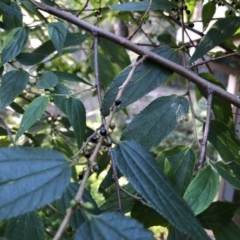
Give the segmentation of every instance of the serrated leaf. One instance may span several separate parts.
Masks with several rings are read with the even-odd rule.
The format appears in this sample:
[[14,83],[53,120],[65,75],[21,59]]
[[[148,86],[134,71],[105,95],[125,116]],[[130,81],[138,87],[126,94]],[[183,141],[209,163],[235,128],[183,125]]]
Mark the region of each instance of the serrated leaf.
[[17,146],[18,147],[0,148],[0,200],[0,220],[17,216],[29,212],[33,211],[59,198],[62,194],[68,185],[71,177],[71,171],[69,162],[66,161],[64,155],[54,150],[49,149],[21,147]]
[[225,18],[217,20],[217,21],[210,29],[200,42],[195,51],[188,64],[192,64],[194,61],[203,56],[209,51],[218,45],[232,36],[239,27],[240,25],[240,21],[239,17],[235,16],[232,16]]
[[2,49],[1,61],[1,65],[2,65],[16,57],[22,50],[27,41],[29,32],[29,29],[25,27],[17,27],[19,28],[15,28],[9,32],[4,42]]
[[86,239],[91,240],[118,240],[122,239],[127,240],[137,240],[141,239],[148,240],[154,240],[154,238],[149,230],[144,229],[142,225],[135,220],[117,213],[107,213],[101,215],[97,217],[92,217],[87,221],[80,226],[77,231],[74,240]]
[[90,83],[81,78],[75,74],[68,73],[68,72],[52,71],[58,78],[58,79],[70,81],[77,82],[81,82],[88,85],[93,86]]
[[167,158],[171,166],[170,172],[168,176],[171,182],[177,191],[182,195],[183,195],[192,178],[193,173],[196,160],[196,159],[193,152],[190,148],[188,145],[188,147],[184,146],[177,146],[170,149],[164,151],[160,153],[156,160],[157,160],[158,164],[162,162]]
[[208,24],[213,17],[215,13],[216,9],[216,5],[211,2],[206,2],[208,3],[204,4],[202,11],[202,12],[203,28],[207,27]]
[[38,240],[45,240],[45,230],[44,225],[41,219],[37,213],[36,212],[32,212],[10,219],[7,223],[7,225],[5,235],[9,240],[17,240],[15,239],[22,240],[33,240],[31,239]]
[[219,190],[220,186],[219,179],[219,175],[210,167],[212,166],[207,165],[199,171],[187,188],[185,193],[184,194],[184,198],[193,211],[195,215],[197,215],[203,211],[211,204]]
[[240,159],[239,153],[240,151],[240,142],[225,123],[222,122],[217,120],[211,120],[209,132],[208,140],[218,152],[224,162],[227,163],[235,160],[239,161]]
[[[144,63],[139,66],[134,73],[130,84],[127,85],[122,95],[121,104],[117,109],[120,110],[144,96],[146,94],[158,87],[162,84],[171,76],[173,72],[167,69],[156,64],[149,60],[145,60]],[[109,87],[109,88],[104,97],[102,108],[102,114],[105,116],[109,115],[110,109],[114,102],[120,87],[124,82],[129,74],[130,70],[131,70],[131,66],[129,66],[120,73],[114,80]],[[176,52],[171,49],[167,46],[163,46],[152,51],[155,53],[174,62],[177,62]]]
[[188,102],[185,97],[179,97],[175,95],[165,96],[154,100],[130,122],[125,129],[121,137],[121,140],[131,139],[136,141],[146,148],[149,149],[158,145],[170,132],[174,130],[178,123],[188,112]]
[[3,109],[11,104],[14,100],[25,88],[27,84],[29,79],[29,73],[23,70],[12,70],[14,71],[10,71],[3,75],[2,80],[0,87],[0,109]]
[[208,229],[213,230],[222,228],[225,225],[231,222],[235,212],[240,207],[240,203],[223,202],[217,201],[219,202],[213,202],[207,209],[197,216],[198,219],[202,224],[205,229]]
[[[70,183],[68,187],[61,197],[56,203],[58,207],[63,214],[65,214],[67,209],[70,207],[70,201],[75,198],[75,196],[79,188],[79,184],[75,183]],[[86,212],[81,209],[76,209],[72,215],[69,222],[71,226],[75,229],[77,229],[83,222],[87,220]],[[90,211],[93,214],[99,214],[100,212],[95,201],[94,200],[87,190],[85,189],[83,193],[83,201],[85,202],[89,202],[94,205],[94,209]]]
[[240,170],[240,162],[234,161],[227,164],[221,161],[217,161],[219,162],[216,162],[214,166],[215,166],[219,174],[223,179],[236,188],[240,190],[240,174],[239,176]]
[[150,4],[150,10],[163,10],[176,7],[178,6],[172,2],[170,2],[166,0],[152,0],[152,2],[151,2],[148,0],[145,1],[137,2],[129,2],[120,4],[112,5],[111,4],[110,9],[122,11],[146,11],[148,10]]
[[16,11],[20,13],[17,15],[10,13],[6,11],[3,12],[3,25],[5,30],[9,31],[13,29],[18,27],[22,27],[22,16],[21,9],[18,4],[14,2],[10,2],[10,4],[9,6]]
[[19,16],[23,14],[22,13],[18,11],[14,8],[13,7],[6,4],[2,2],[0,2],[0,7],[3,11],[13,15]]
[[221,228],[213,231],[213,232],[215,239],[216,240],[234,240],[239,238],[240,234],[240,230],[239,226],[237,226],[232,220],[231,222],[225,225]]
[[113,151],[115,161],[119,169],[128,179],[130,183],[134,188],[156,211],[170,222],[170,223],[181,231],[189,235],[196,240],[209,239],[209,238],[199,223],[196,219],[188,205],[186,203],[175,190],[163,173],[151,154],[138,143],[134,141],[123,141],[116,146]]
[[17,141],[21,135],[33,125],[42,115],[46,109],[47,106],[49,102],[49,98],[44,96],[40,96],[42,97],[38,97],[31,102],[26,109],[24,113],[21,121],[20,126],[16,135],[15,141]]
[[81,101],[78,99],[70,97],[70,98],[66,100],[66,114],[74,130],[75,135],[77,140],[78,148],[80,149],[84,140],[85,136],[86,124],[86,113],[85,108]]
[[[66,114],[66,101],[67,99],[63,96],[54,96],[54,103],[62,112]],[[54,88],[55,89],[55,93],[58,94],[64,94],[68,95],[71,94],[70,88],[69,90],[64,84],[63,84],[59,82]]]
[[53,43],[53,44],[57,50],[59,55],[63,54],[62,53],[62,49],[64,45],[65,40],[67,35],[67,30],[64,24],[60,22],[53,22],[55,23],[51,23],[47,24],[47,27],[49,35]]
[[42,89],[47,89],[52,88],[56,86],[58,82],[58,77],[52,72],[44,72],[40,77],[37,82],[36,85],[37,88]]

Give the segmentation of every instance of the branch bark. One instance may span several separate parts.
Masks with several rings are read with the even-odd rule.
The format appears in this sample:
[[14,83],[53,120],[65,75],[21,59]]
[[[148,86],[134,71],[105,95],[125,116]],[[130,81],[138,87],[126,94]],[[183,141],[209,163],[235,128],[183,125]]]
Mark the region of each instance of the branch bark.
[[156,63],[169,69],[177,73],[183,77],[196,84],[208,90],[209,88],[212,89],[213,93],[225,100],[236,106],[240,108],[240,102],[237,97],[209,82],[197,75],[193,72],[178,64],[174,63],[169,60],[162,57],[148,50],[133,43],[125,38],[121,37],[97,27],[90,24],[78,18],[74,15],[70,13],[66,12],[42,3],[31,0],[31,1],[38,9],[46,12],[60,18],[77,26],[87,31],[109,40],[119,45],[140,55],[145,55],[149,59]]

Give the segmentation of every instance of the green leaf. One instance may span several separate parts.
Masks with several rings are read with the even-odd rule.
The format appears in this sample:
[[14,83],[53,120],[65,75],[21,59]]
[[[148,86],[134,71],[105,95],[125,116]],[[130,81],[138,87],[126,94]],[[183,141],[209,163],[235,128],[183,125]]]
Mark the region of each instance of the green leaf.
[[[106,89],[113,80],[117,73],[117,71],[116,71],[113,63],[107,57],[100,53],[98,55],[98,60],[99,76],[99,80],[101,84]],[[94,72],[94,57],[93,53],[92,53],[89,58],[89,62],[92,69]]]
[[2,49],[1,61],[1,65],[2,65],[16,57],[22,50],[27,41],[29,32],[29,29],[25,27],[17,27],[19,28],[15,28],[9,32],[4,42]]
[[223,161],[227,163],[235,160],[238,161],[240,160],[239,152],[240,150],[240,142],[225,123],[222,122],[217,120],[211,120],[209,132],[208,140],[218,152],[221,157]]
[[41,117],[45,110],[49,102],[49,98],[44,96],[40,96],[42,97],[38,97],[31,102],[28,106],[24,113],[21,121],[20,126],[16,135],[15,141],[17,141],[22,134],[27,130]]
[[23,114],[24,113],[24,109],[18,104],[14,102],[13,101],[10,105],[10,106],[16,113]]
[[[63,96],[54,96],[54,103],[62,112],[66,114],[66,101],[67,99]],[[55,89],[55,93],[58,94],[64,94],[68,95],[71,94],[70,88],[69,90],[64,84],[63,84],[59,82],[54,88]]]
[[163,173],[153,157],[152,157],[151,153],[146,150],[139,144],[133,141],[122,141],[113,149],[114,159],[119,169],[128,179],[131,184],[138,193],[160,214],[170,222],[170,223],[181,231],[189,235],[196,240],[209,239],[209,238],[199,223],[196,219],[188,205],[186,203],[175,190]]
[[23,14],[11,6],[8,5],[2,2],[0,2],[0,7],[3,11],[13,15],[19,16]]
[[121,141],[122,140],[132,139],[140,143],[144,147],[149,149],[158,145],[170,132],[174,130],[178,123],[188,112],[188,102],[185,97],[179,97],[175,95],[161,97],[153,101],[141,112],[135,117],[125,129],[121,137]]
[[[65,214],[67,209],[70,207],[70,201],[75,198],[75,196],[79,188],[79,184],[75,183],[70,183],[66,190],[63,194],[62,196],[56,203],[58,207],[63,214]],[[86,212],[81,209],[76,209],[72,215],[69,222],[71,226],[75,229],[76,229],[87,220],[87,217]],[[99,214],[100,212],[96,203],[92,197],[86,189],[84,189],[83,197],[83,201],[85,202],[89,202],[94,206],[94,210],[90,210],[90,213],[95,214]]]
[[148,240],[154,240],[154,238],[149,230],[144,229],[142,225],[135,220],[117,213],[107,213],[101,215],[97,217],[92,217],[87,221],[80,226],[77,231],[74,240],[86,239],[91,240],[118,240],[122,239],[127,240],[137,240],[141,239]]
[[[235,133],[235,129],[234,125],[233,120],[232,108],[230,103],[215,95],[213,95],[212,108],[214,115],[215,119],[216,119],[223,122],[229,126],[231,130]],[[225,90],[224,86],[223,86],[215,76],[209,73],[202,73],[198,75],[200,76],[208,81],[221,88]],[[202,88],[198,86],[198,88],[202,96],[204,96],[207,100],[207,91]]]
[[[110,159],[110,158],[107,151],[106,151],[104,152],[102,153],[104,154],[98,154],[97,157],[97,162],[99,167],[99,171],[97,172],[97,176],[99,176],[99,175],[102,171],[106,170],[107,166],[109,165]],[[85,137],[86,139],[86,134]]]
[[62,138],[58,137],[53,137],[51,141],[51,145],[54,147],[52,148],[61,152],[67,157],[69,158],[73,156],[74,155],[72,150],[68,143]]
[[47,24],[47,27],[49,35],[53,43],[53,44],[57,50],[59,55],[63,54],[62,53],[62,49],[64,45],[65,40],[67,35],[67,30],[64,24],[60,22],[53,22],[55,23],[51,23]]
[[220,176],[229,183],[236,188],[240,190],[240,174],[239,176],[240,168],[240,162],[235,162],[237,161],[230,162],[226,164],[224,163],[225,162],[220,161],[216,162],[214,166],[215,166]]
[[81,82],[88,85],[93,86],[90,83],[79,77],[75,74],[73,74],[66,72],[52,71],[58,78],[58,79],[70,81],[77,82]]
[[0,148],[0,200],[0,220],[17,216],[29,212],[33,211],[61,197],[62,194],[68,185],[71,177],[71,171],[69,162],[66,161],[64,155],[54,150],[49,149],[21,147],[17,146],[18,147],[4,148]]
[[210,167],[212,166],[207,165],[199,171],[187,188],[185,193],[184,196],[185,201],[186,201],[193,211],[195,215],[197,215],[207,208],[212,202],[214,199],[219,190],[220,186],[219,179],[219,175]]
[[102,38],[101,37],[100,44],[107,53],[111,58],[112,61],[119,65],[122,69],[131,64],[129,56],[126,51],[125,48],[122,47],[117,44],[110,41],[106,39]]
[[[121,101],[122,102],[118,109],[119,110],[124,108],[142,97],[146,94],[158,87],[162,84],[171,76],[173,72],[167,69],[156,64],[149,60],[145,60],[144,63],[139,66],[134,73],[130,84],[127,85],[123,93]],[[130,70],[131,70],[131,66],[129,66],[120,73],[114,80],[111,84],[104,98],[102,108],[102,114],[105,116],[109,115],[110,109],[114,102],[120,87],[124,82],[129,74]],[[171,49],[167,46],[163,46],[152,51],[160,56],[175,62],[177,61],[176,52]]]
[[86,113],[85,108],[81,101],[78,99],[70,97],[70,98],[66,100],[66,114],[74,130],[75,135],[77,140],[78,148],[80,149],[84,140],[85,136],[86,124]]
[[8,134],[6,130],[0,126],[0,136],[7,136]]
[[215,13],[216,9],[216,5],[211,2],[207,2],[206,5],[205,3],[202,9],[202,14],[203,28],[205,28],[209,25],[208,24],[213,17]]
[[167,240],[181,240],[185,239],[183,240],[187,239],[187,236],[175,228],[171,226],[169,227],[168,228],[168,236]]
[[5,235],[9,240],[33,240],[31,239],[38,240],[45,240],[45,230],[44,225],[41,219],[37,213],[35,212],[31,212],[11,219],[7,222],[7,226],[6,230]]
[[23,92],[27,84],[29,79],[29,73],[23,70],[12,70],[14,71],[10,71],[3,75],[2,80],[0,87],[0,109],[3,109],[11,104],[18,95]]
[[231,37],[239,27],[240,25],[240,21],[239,17],[235,16],[229,16],[231,17],[221,19],[216,22],[202,39],[196,49],[194,53],[189,62],[191,65],[194,61],[203,56],[209,51],[218,45],[222,42]]
[[10,7],[20,13],[17,15],[10,13],[6,11],[3,12],[3,25],[5,30],[9,31],[13,29],[18,27],[22,27],[22,17],[21,9],[18,4],[14,2],[10,2]]
[[231,222],[235,212],[240,207],[240,203],[223,202],[217,201],[219,202],[213,202],[207,209],[197,216],[198,219],[202,224],[205,229],[216,230],[216,229],[220,229],[226,225],[227,224]]
[[234,240],[239,238],[240,234],[240,228],[233,222],[231,222],[225,225],[221,228],[213,231],[214,236],[216,240]]
[[52,72],[44,72],[40,77],[37,82],[36,85],[37,88],[42,89],[47,89],[52,88],[56,86],[58,82],[58,77]]
[[[122,11],[147,11],[147,10],[149,7],[150,1],[148,0],[144,1],[138,2],[129,2],[121,4],[112,5],[111,4],[110,9]],[[172,2],[170,2],[167,0],[152,0],[150,7],[150,10],[163,10],[176,7],[178,6]]]
[[190,148],[189,146],[177,146],[170,149],[164,151],[160,153],[156,160],[157,160],[158,163],[163,163],[163,161],[167,158],[171,166],[170,172],[169,174],[169,178],[171,182],[177,191],[182,195],[183,195],[187,187],[191,181],[194,170],[194,168],[196,160],[195,156],[193,152]]
[[[118,210],[118,205],[117,194],[115,190],[114,193],[108,198],[106,200],[100,207],[100,210],[103,212],[117,212]],[[122,206],[123,213],[125,213],[130,212],[133,205],[134,199],[125,193],[121,191],[120,193]],[[123,189],[127,191],[133,195],[137,193],[136,192],[130,184],[128,184],[124,186]]]

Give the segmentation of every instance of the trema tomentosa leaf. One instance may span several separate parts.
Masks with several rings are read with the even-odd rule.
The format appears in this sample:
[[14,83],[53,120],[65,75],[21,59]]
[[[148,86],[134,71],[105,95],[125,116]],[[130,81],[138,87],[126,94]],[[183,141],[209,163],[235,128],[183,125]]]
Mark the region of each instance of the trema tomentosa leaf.
[[0,200],[0,220],[6,219],[30,212],[42,207],[47,204],[61,197],[64,191],[69,184],[71,176],[71,170],[69,162],[67,162],[63,154],[52,149],[14,146],[16,147],[0,148]]
[[189,105],[187,99],[184,97],[179,97],[175,95],[165,96],[154,100],[130,122],[122,133],[121,140],[127,140],[131,139],[136,141],[146,148],[149,149],[158,145],[170,132],[174,130],[178,123],[188,112]]
[[184,194],[184,198],[193,211],[195,215],[197,215],[207,208],[212,202],[218,192],[220,187],[219,176],[216,171],[211,168],[211,166],[207,165],[199,171],[195,177],[193,179],[187,188]]
[[239,27],[240,25],[240,21],[239,17],[235,16],[232,16],[224,18],[217,20],[217,21],[210,29],[200,42],[195,51],[188,64],[192,64],[194,61],[203,56],[209,51],[213,48],[215,47],[219,44],[232,36]]
[[29,240],[33,239],[36,240],[45,240],[46,238],[44,225],[39,215],[35,212],[31,212],[23,215],[17,216],[19,217],[11,218],[7,223],[7,225],[6,230],[4,235],[9,240]]
[[0,109],[3,109],[11,104],[16,97],[24,90],[27,84],[29,79],[29,73],[23,70],[13,70],[8,72],[3,75],[2,80],[0,87]]
[[195,240],[210,239],[207,235],[189,207],[180,195],[176,191],[164,174],[150,152],[145,149],[138,143],[132,140],[119,142],[113,151],[114,159],[118,168],[127,178],[130,183],[146,202],[152,206],[157,212],[165,218],[175,227],[181,231],[189,235]]
[[52,72],[49,71],[45,72],[41,75],[36,84],[36,87],[40,89],[47,89],[52,88],[56,86],[58,82],[58,77]]
[[2,66],[2,65],[16,57],[22,50],[27,41],[29,32],[29,29],[26,27],[19,27],[11,30],[8,34],[4,42],[2,49],[1,59],[1,63],[0,66]]
[[4,11],[13,15],[19,16],[23,14],[22,13],[15,9],[13,7],[6,4],[2,2],[0,2],[0,8],[4,10]]
[[64,24],[60,22],[53,22],[55,23],[51,23],[47,24],[47,26],[48,32],[53,44],[57,50],[59,55],[63,54],[62,53],[62,49],[64,45],[64,43],[66,39],[67,34],[67,30]]
[[[142,97],[146,94],[158,87],[166,81],[173,73],[173,72],[164,67],[158,65],[149,60],[145,60],[140,66],[139,65],[133,75],[130,83],[126,87],[123,92],[121,104],[118,108],[119,111]],[[116,99],[117,94],[119,90],[119,87],[123,84],[130,72],[132,67],[129,66],[120,73],[114,80],[110,85],[104,97],[101,113],[105,116],[109,115],[111,107]],[[174,62],[177,62],[177,58],[176,51],[172,49],[167,46],[162,46],[162,47],[154,49],[153,52],[165,58]]]
[[24,113],[21,121],[20,126],[16,135],[15,141],[17,141],[21,135],[33,125],[42,115],[46,109],[48,105],[49,101],[49,98],[45,96],[40,96],[35,99],[29,104]]
[[120,214],[111,212],[112,213],[104,213],[99,216],[95,217],[93,216],[80,226],[76,232],[74,240],[86,239],[91,240],[122,240],[120,239],[129,240],[137,240],[141,239],[148,240],[155,240],[151,232],[143,227],[140,223],[133,219]]
[[66,114],[74,130],[74,133],[76,137],[79,149],[81,148],[83,141],[85,137],[86,123],[86,113],[85,108],[81,101],[78,99],[70,97],[70,98],[66,100]]

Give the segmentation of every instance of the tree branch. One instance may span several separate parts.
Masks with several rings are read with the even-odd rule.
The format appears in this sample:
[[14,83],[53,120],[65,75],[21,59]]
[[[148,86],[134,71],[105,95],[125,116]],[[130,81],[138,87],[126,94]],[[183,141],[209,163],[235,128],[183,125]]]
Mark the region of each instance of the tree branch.
[[76,16],[45,4],[31,0],[32,3],[39,9],[49,13],[55,16],[65,20],[89,32],[95,33],[99,36],[107,39],[119,45],[140,55],[146,55],[148,59],[175,72],[207,90],[211,88],[215,94],[236,106],[240,108],[240,102],[237,97],[209,82],[187,69],[182,66],[160,56],[142,47],[138,46],[130,41],[120,36],[114,34],[92,25],[76,17]]

